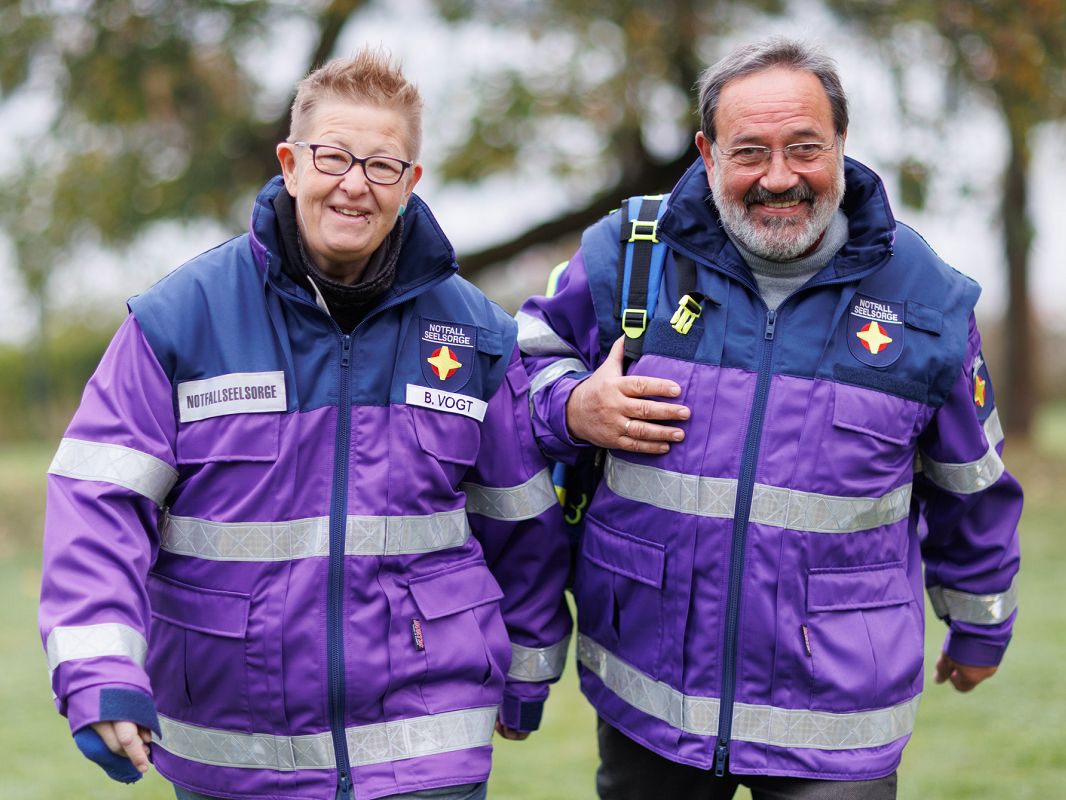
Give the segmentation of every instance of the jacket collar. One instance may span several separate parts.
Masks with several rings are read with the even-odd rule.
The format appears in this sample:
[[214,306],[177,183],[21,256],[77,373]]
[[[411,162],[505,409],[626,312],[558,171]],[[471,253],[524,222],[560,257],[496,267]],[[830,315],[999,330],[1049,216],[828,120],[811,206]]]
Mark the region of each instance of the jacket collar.
[[[458,271],[454,249],[440,228],[427,204],[413,193],[406,208],[395,281],[387,296],[400,295],[416,289],[423,284],[441,277],[442,273]],[[251,248],[258,267],[263,271],[264,277],[280,285],[297,285],[282,273],[282,258],[283,246],[280,240],[273,201],[279,191],[285,191],[282,176],[275,176],[261,189],[254,203],[250,225]]]
[[[667,208],[660,222],[659,231],[671,246],[704,263],[712,263],[746,278],[750,272],[723,229],[709,191],[706,171],[702,159],[698,159],[684,174],[671,193]],[[896,224],[881,180],[872,170],[855,160],[845,157],[845,192],[841,207],[848,219],[849,227],[848,240],[829,265],[837,277],[844,277],[880,264],[891,254]]]

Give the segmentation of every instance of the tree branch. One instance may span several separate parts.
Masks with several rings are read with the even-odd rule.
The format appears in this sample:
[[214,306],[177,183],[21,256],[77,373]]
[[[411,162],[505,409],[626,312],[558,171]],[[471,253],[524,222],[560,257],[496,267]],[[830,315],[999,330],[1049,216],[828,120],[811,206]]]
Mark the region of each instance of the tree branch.
[[617,183],[600,192],[581,208],[568,210],[554,218],[530,228],[510,240],[458,257],[461,273],[466,279],[472,279],[496,264],[516,256],[529,247],[552,242],[568,235],[577,233],[596,221],[610,210],[617,207],[624,198],[639,194],[664,192],[672,188],[694,159],[687,149],[673,161],[663,164],[647,163],[621,178]]

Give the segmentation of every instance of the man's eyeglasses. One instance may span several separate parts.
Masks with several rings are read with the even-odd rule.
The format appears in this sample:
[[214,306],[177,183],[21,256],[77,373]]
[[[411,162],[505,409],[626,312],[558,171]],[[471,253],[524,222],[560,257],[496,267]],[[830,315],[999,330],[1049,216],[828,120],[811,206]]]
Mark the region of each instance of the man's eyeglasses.
[[412,166],[412,162],[386,156],[372,156],[364,158],[358,157],[346,149],[329,145],[315,144],[299,141],[292,144],[297,147],[307,147],[311,150],[314,166],[318,171],[328,175],[337,176],[346,175],[357,162],[361,167],[367,180],[372,183],[380,185],[394,185],[400,180],[405,170]]
[[731,163],[737,173],[743,175],[752,175],[761,174],[770,167],[774,152],[783,152],[788,168],[799,173],[810,173],[824,169],[827,163],[822,154],[835,149],[836,141],[827,145],[816,142],[806,142],[794,143],[781,148],[772,149],[768,147],[748,145],[718,151]]

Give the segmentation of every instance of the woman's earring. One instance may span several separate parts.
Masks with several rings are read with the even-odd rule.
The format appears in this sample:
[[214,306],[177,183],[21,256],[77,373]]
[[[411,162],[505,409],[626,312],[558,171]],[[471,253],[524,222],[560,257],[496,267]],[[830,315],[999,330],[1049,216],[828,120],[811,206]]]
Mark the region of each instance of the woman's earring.
[[400,204],[398,212],[398,216],[402,217],[405,211],[405,206],[404,204]]

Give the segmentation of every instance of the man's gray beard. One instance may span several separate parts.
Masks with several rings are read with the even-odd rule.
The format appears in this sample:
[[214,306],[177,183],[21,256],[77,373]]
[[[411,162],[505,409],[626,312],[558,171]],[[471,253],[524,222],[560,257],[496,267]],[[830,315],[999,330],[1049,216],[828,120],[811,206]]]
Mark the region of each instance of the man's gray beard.
[[716,163],[711,191],[712,196],[723,223],[729,230],[749,251],[762,258],[772,261],[787,261],[799,257],[814,245],[827,228],[842,200],[845,189],[844,160],[842,148],[838,146],[837,177],[830,190],[815,198],[810,216],[804,224],[788,218],[768,217],[760,225],[754,222],[745,203],[724,199],[725,191],[720,162]]

